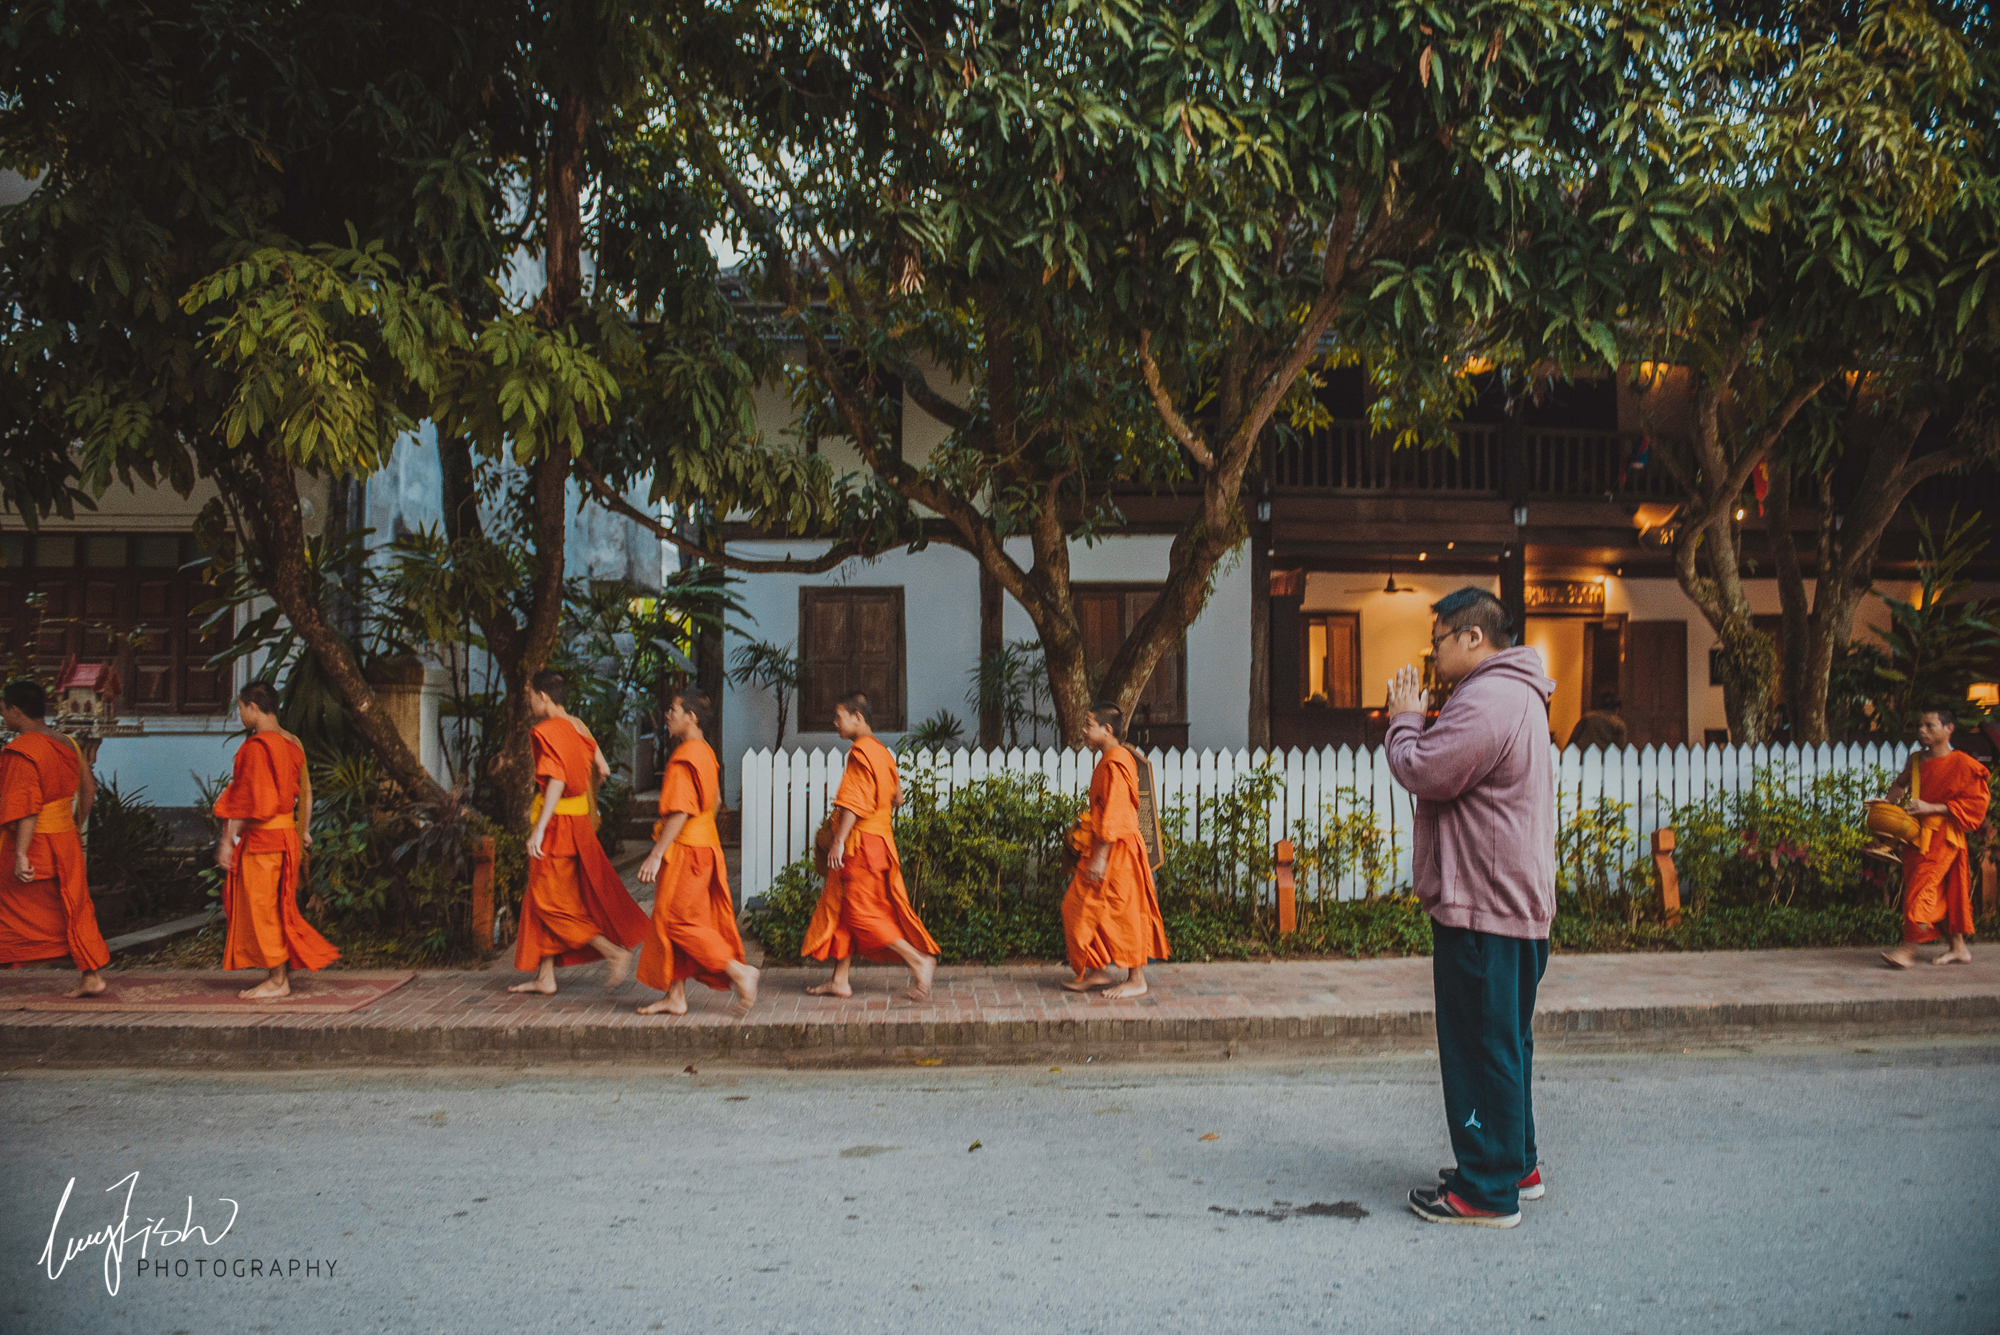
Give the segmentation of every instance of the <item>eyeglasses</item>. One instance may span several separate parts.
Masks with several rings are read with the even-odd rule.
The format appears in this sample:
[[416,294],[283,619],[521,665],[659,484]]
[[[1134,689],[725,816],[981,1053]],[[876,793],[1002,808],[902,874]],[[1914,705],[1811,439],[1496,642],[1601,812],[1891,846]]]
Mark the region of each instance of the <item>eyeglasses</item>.
[[1431,635],[1431,644],[1434,653],[1443,641],[1457,635],[1478,627],[1467,627],[1451,628],[1440,634]]

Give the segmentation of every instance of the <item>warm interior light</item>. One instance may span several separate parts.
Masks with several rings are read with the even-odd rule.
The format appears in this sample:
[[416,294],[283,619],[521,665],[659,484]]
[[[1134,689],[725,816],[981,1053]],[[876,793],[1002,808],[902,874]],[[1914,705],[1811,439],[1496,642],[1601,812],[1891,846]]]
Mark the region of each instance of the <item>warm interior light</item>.
[[1734,516],[1738,521],[1745,519],[1746,511],[1742,508],[1738,508],[1735,512]]
[[1455,549],[1455,541],[1448,541],[1447,546],[1447,550]]
[[1423,561],[1427,559],[1427,552],[1420,552],[1418,559],[1419,561]]
[[1968,690],[1967,697],[1968,702],[1987,708],[2000,707],[2000,682],[1979,682],[1971,685]]

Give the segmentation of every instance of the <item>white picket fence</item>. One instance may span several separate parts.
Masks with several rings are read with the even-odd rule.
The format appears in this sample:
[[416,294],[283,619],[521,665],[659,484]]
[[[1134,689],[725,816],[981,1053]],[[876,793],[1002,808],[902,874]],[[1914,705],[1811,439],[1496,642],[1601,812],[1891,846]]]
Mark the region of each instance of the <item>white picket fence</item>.
[[[1201,839],[1211,801],[1268,760],[1283,782],[1267,814],[1267,842],[1293,836],[1302,821],[1311,831],[1352,811],[1368,811],[1387,836],[1391,855],[1386,887],[1406,886],[1410,881],[1413,798],[1392,778],[1382,749],[1339,747],[1313,751],[1150,751],[1163,818],[1179,802],[1183,812],[1182,838]],[[1569,814],[1607,797],[1626,806],[1625,819],[1635,839],[1644,839],[1678,806],[1747,788],[1758,770],[1778,765],[1801,794],[1823,774],[1901,767],[1908,749],[1870,744],[1838,746],[1626,748],[1622,751],[1570,748],[1557,752],[1555,766],[1559,809]],[[808,850],[840,782],[844,751],[765,750],[743,754],[741,802],[742,856],[740,902],[765,893],[778,871]],[[906,773],[917,767],[933,769],[946,793],[993,774],[1044,775],[1052,791],[1080,797],[1087,791],[1094,762],[1092,752],[1059,750],[960,750],[948,753],[913,752],[899,759]],[[1366,888],[1351,870],[1337,886],[1337,898],[1359,897]]]

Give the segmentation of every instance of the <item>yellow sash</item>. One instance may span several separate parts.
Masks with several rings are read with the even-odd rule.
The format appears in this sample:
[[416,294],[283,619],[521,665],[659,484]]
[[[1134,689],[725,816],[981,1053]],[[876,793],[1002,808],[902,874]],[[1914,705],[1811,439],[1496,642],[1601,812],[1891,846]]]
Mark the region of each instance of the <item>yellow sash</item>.
[[[675,846],[712,849],[720,852],[722,848],[715,810],[689,815],[674,840]],[[664,822],[665,816],[654,825],[654,837],[656,841]]]
[[[564,796],[556,802],[554,810],[556,815],[587,816],[592,814],[594,804],[589,793],[577,796]],[[544,794],[538,791],[532,804],[530,814],[530,825],[539,820],[544,807]]]
[[36,827],[36,834],[53,834],[77,831],[74,815],[74,796],[60,799],[44,804],[38,813]]
[[1920,852],[1929,853],[1932,832],[1940,832],[1943,836],[1948,848],[1966,848],[1965,836],[1961,831],[1956,820],[1947,815],[1919,816],[1919,831],[1916,844]]
[[294,813],[284,813],[252,824],[248,828],[256,830],[290,830],[296,828]]

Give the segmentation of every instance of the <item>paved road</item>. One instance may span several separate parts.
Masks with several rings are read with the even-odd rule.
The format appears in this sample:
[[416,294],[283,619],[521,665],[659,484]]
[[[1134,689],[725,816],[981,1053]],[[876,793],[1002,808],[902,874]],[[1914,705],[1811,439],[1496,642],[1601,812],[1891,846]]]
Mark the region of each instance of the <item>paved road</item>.
[[[1579,1331],[1995,1331],[2000,1319],[2000,1046],[1875,1046],[1543,1060],[1537,1091],[1551,1191],[1511,1233],[1423,1225],[1400,1202],[1445,1150],[1434,1070],[1420,1058],[1282,1065],[666,1075],[621,1070],[210,1076],[18,1072],[2,1077],[0,1328],[9,1332],[696,1331]],[[103,1189],[137,1170],[128,1233],[157,1216],[218,1231],[241,1202],[227,1237],[151,1247],[147,1274],[130,1242],[115,1297],[106,1292],[103,1246],[87,1249],[53,1282],[37,1264],[67,1179],[78,1179],[55,1244],[117,1220],[120,1196]],[[1357,1218],[1291,1212],[1346,1201],[1367,1212]]]

